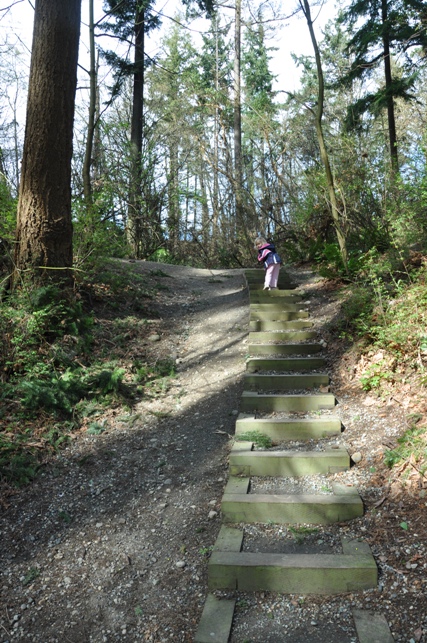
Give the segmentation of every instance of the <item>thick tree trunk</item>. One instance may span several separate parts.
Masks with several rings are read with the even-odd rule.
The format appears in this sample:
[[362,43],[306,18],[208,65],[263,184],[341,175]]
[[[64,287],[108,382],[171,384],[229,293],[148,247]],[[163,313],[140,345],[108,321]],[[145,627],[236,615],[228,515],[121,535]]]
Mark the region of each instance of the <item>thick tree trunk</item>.
[[135,70],[133,78],[133,100],[132,105],[130,167],[129,205],[128,210],[127,233],[128,241],[136,257],[140,259],[142,248],[142,166],[143,119],[144,97],[144,69],[145,13],[142,9],[136,14],[135,29],[135,51],[134,62]]
[[243,210],[242,179],[242,162],[241,141],[242,137],[241,126],[241,0],[236,0],[235,7],[235,42],[234,65],[234,185],[235,195],[236,223],[238,232],[242,232],[243,226]]
[[14,279],[16,285],[25,270],[36,282],[47,277],[60,281],[72,279],[71,161],[72,150],[74,107],[77,76],[77,67],[80,25],[81,0],[68,0],[64,2],[49,0],[36,0],[26,125],[18,208],[15,260],[16,268]]
[[321,159],[324,167],[332,219],[335,230],[343,264],[346,271],[348,264],[348,255],[345,236],[341,224],[341,219],[336,196],[334,177],[331,169],[328,152],[325,144],[322,125],[322,121],[324,104],[324,80],[320,54],[314,31],[310,7],[308,0],[300,0],[300,4],[303,10],[305,16],[311,39],[315,55],[318,80],[318,95],[317,108],[315,111],[315,123]]
[[88,127],[83,168],[83,184],[84,196],[87,208],[90,209],[92,205],[92,189],[91,170],[95,129],[97,101],[97,73],[95,61],[94,15],[94,0],[89,0],[89,30],[90,64],[89,75],[90,85],[89,104]]
[[392,171],[396,174],[399,170],[398,161],[398,154],[397,139],[395,117],[394,101],[392,93],[392,78],[390,52],[390,44],[387,24],[388,18],[388,0],[382,0],[381,4],[383,31],[384,72],[385,74],[385,79],[387,107],[388,129],[389,135],[390,155]]

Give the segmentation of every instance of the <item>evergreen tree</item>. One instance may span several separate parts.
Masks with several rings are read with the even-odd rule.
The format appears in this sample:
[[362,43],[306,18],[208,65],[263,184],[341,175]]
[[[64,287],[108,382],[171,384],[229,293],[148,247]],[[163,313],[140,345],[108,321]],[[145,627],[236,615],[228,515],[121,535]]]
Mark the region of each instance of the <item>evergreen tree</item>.
[[269,154],[272,150],[268,143],[275,128],[274,117],[277,112],[277,108],[274,103],[274,94],[272,87],[274,77],[269,68],[271,57],[268,53],[275,48],[267,48],[262,11],[257,12],[257,22],[246,29],[242,60],[242,73],[244,85],[244,150],[246,181],[247,190],[251,198],[251,208],[247,203],[247,212],[253,215],[248,223],[255,235],[259,229],[269,234],[273,233],[271,217],[274,209],[274,200],[271,193],[269,182],[269,176],[271,169]]
[[[353,0],[343,15],[343,20],[351,29],[353,34],[348,46],[348,50],[352,57],[350,68],[342,78],[342,82],[348,84],[356,80],[365,81],[373,75],[379,66],[383,66],[384,82],[374,91],[367,93],[352,105],[347,118],[348,125],[353,126],[359,122],[362,114],[369,110],[377,116],[385,109],[387,113],[388,131],[391,162],[394,172],[398,172],[398,143],[396,129],[395,100],[399,98],[409,100],[414,98],[413,90],[416,76],[409,53],[416,46],[427,47],[427,36],[425,30],[419,28],[420,11],[425,11],[418,0]],[[392,57],[399,54],[405,55],[404,63],[399,68],[393,65]]]

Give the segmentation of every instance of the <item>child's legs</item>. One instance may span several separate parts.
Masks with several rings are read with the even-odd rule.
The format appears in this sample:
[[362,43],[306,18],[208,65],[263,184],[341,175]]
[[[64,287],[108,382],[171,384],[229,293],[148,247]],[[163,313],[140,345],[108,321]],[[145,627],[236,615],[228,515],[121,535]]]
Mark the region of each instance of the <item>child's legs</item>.
[[[275,264],[270,264],[266,269],[265,273],[264,288],[271,287],[272,285],[273,269],[274,271]],[[276,282],[277,284],[277,280],[276,278]]]
[[278,279],[280,270],[280,264],[271,264],[273,265],[269,267],[272,268],[270,280],[270,284],[269,284],[271,288],[277,288]]

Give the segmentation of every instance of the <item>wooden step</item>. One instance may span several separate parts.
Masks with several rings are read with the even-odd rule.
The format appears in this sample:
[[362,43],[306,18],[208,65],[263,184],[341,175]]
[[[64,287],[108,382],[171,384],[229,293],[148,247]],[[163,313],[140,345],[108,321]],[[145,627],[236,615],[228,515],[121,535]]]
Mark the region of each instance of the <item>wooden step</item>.
[[343,554],[282,554],[221,551],[213,551],[208,567],[208,585],[211,590],[268,591],[284,594],[325,595],[360,591],[375,588],[377,584],[378,574],[375,561],[366,543],[354,541],[347,543],[343,541]]
[[305,311],[307,307],[305,303],[289,303],[278,301],[279,302],[265,303],[250,303],[250,309],[251,313],[256,311],[273,313],[278,312],[297,312],[301,310]]
[[195,633],[194,643],[228,643],[231,630],[235,606],[235,599],[218,599],[212,594],[208,594],[196,634]]
[[363,503],[355,488],[354,493],[338,494],[268,494],[224,493],[221,506],[223,520],[227,523],[257,523],[326,525],[354,519],[363,516]]
[[313,321],[306,319],[295,319],[297,320],[283,321],[271,321],[253,320],[249,322],[249,330],[252,332],[278,331],[293,330],[297,330],[301,329],[310,328],[313,326]]
[[352,609],[352,613],[357,633],[359,643],[394,643],[394,639],[391,633],[386,619],[383,614],[366,610]]
[[323,346],[319,343],[289,343],[285,344],[248,344],[248,353],[251,355],[310,355],[323,351]]
[[270,477],[274,476],[289,477],[300,477],[308,475],[336,473],[350,469],[350,457],[347,451],[340,448],[317,451],[279,450],[273,451],[253,450],[253,442],[238,442],[233,445],[229,458],[229,468],[231,476],[251,476]]
[[336,416],[330,416],[314,418],[288,419],[267,419],[257,418],[253,415],[247,416],[240,414],[236,422],[235,429],[236,435],[242,435],[252,432],[256,432],[268,437],[274,441],[292,441],[318,439],[335,436],[341,433],[342,427],[341,420]]
[[[250,295],[254,292],[264,292],[264,282],[259,282],[254,280],[245,281]],[[296,291],[296,285],[291,281],[287,279],[279,279],[278,284],[278,290],[283,291]]]
[[301,342],[314,339],[317,337],[317,332],[310,330],[285,330],[287,331],[282,331],[250,332],[248,340],[250,344],[267,343],[297,342],[301,341]]
[[275,357],[252,357],[247,359],[246,364],[246,371],[252,373],[263,371],[289,371],[302,372],[322,368],[324,367],[326,363],[324,357],[291,357],[287,358]]
[[293,303],[297,304],[303,300],[302,296],[297,294],[283,294],[288,291],[272,290],[274,291],[255,291],[250,293],[250,303],[253,304],[285,303]]
[[243,391],[240,402],[240,411],[246,413],[253,413],[257,411],[271,412],[275,411],[298,412],[316,411],[325,409],[334,409],[336,402],[334,395],[330,393],[320,394],[264,394],[247,391]]
[[297,290],[293,289],[275,289],[271,290],[255,290],[250,292],[250,300],[253,301],[264,300],[267,302],[271,300],[286,300],[289,298],[300,301],[304,298]]
[[299,390],[304,389],[309,389],[321,386],[325,386],[329,384],[329,375],[326,373],[311,373],[307,374],[260,374],[244,375],[244,391],[261,391],[272,390],[282,391],[295,389]]
[[309,315],[308,311],[302,310],[297,312],[287,311],[268,311],[254,310],[250,312],[250,321],[287,321],[303,319],[308,319]]

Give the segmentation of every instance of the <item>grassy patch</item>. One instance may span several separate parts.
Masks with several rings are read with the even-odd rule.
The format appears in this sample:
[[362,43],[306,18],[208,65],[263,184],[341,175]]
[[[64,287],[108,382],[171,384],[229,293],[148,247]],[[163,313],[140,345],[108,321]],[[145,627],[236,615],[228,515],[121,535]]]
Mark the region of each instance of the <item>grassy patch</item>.
[[273,443],[270,437],[257,431],[248,431],[248,432],[241,434],[236,435],[235,438],[238,441],[246,441],[253,442],[257,447],[267,449],[272,447]]

